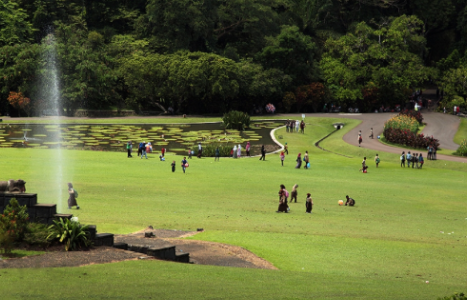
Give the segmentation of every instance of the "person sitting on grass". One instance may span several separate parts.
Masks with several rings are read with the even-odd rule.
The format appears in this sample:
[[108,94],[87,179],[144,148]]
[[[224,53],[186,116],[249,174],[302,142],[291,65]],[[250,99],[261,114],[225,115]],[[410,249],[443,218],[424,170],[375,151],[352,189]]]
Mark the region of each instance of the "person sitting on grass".
[[351,199],[347,194],[346,196],[347,202],[346,200],[345,206],[353,206],[355,205],[355,201],[352,197]]

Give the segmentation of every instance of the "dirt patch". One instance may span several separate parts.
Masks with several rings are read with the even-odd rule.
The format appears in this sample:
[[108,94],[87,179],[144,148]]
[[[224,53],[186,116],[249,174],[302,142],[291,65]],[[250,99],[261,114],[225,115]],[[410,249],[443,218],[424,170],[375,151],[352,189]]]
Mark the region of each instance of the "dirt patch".
[[[146,228],[147,229],[126,235],[115,235],[115,242],[124,242],[131,245],[158,247],[176,246],[177,254],[190,253],[190,262],[197,264],[247,268],[268,269],[277,269],[272,264],[241,247],[218,243],[194,240],[187,240],[183,238],[195,235],[200,232],[157,229]],[[64,251],[63,246],[59,248],[55,247],[45,254],[41,255],[0,260],[0,269],[7,268],[28,268],[73,267],[97,264],[111,263],[130,260],[134,260],[142,258],[149,259],[145,254],[118,249],[111,247],[99,247],[90,249],[86,251],[72,251],[68,252]],[[144,238],[144,232],[153,232],[157,238]]]

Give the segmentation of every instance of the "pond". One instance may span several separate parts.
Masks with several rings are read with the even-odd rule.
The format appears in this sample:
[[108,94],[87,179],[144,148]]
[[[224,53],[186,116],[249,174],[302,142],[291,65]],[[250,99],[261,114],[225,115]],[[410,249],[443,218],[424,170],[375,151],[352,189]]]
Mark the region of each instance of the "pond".
[[105,125],[75,124],[48,125],[38,124],[31,125],[25,124],[10,124],[0,125],[0,147],[13,147],[46,149],[56,148],[103,151],[126,151],[126,143],[132,140],[135,152],[140,141],[151,142],[154,151],[158,152],[164,147],[167,151],[182,154],[188,153],[188,149],[194,149],[200,141],[204,147],[220,147],[225,148],[240,144],[245,148],[246,142],[251,142],[251,155],[260,154],[260,146],[264,144],[268,152],[279,148],[272,140],[270,136],[271,130],[284,124],[277,121],[259,121],[252,122],[249,129],[242,132],[235,130],[224,130],[221,123],[195,124],[146,124],[142,125],[120,124]]

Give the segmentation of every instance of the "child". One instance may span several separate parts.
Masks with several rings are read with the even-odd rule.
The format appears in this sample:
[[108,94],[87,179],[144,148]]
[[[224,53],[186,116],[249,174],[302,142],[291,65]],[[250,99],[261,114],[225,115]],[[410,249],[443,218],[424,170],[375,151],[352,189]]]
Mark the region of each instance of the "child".
[[345,206],[353,206],[355,205],[355,201],[352,197],[351,199],[347,194],[346,196],[346,200],[347,200],[345,204]]
[[283,165],[283,163],[285,159],[284,151],[282,151],[280,155],[281,161],[282,167]]
[[379,164],[380,163],[380,159],[377,153],[375,159],[377,169]]
[[362,169],[358,170],[361,171],[364,173],[367,173],[367,169],[368,167],[366,165],[366,158],[365,156],[362,162]]
[[176,162],[174,160],[171,165],[172,167],[172,172],[176,172],[175,171]]
[[401,164],[401,168],[403,165],[405,169],[405,156],[406,158],[405,153],[405,151],[403,151],[400,157]]
[[312,202],[311,194],[309,193],[307,193],[306,204],[306,213],[310,213],[311,215],[312,211],[313,201]]
[[194,151],[188,150],[188,158],[191,159],[192,157],[192,152]]
[[373,128],[371,128],[370,135],[369,137],[372,139],[373,139]]

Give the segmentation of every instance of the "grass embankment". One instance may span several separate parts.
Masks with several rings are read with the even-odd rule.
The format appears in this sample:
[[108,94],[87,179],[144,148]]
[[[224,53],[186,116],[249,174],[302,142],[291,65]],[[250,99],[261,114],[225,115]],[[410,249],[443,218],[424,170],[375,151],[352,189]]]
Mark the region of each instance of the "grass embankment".
[[[76,268],[0,271],[8,284],[0,286],[0,291],[11,299],[29,296],[51,299],[65,296],[69,299],[91,296],[99,298],[141,298],[145,297],[206,299],[213,298],[281,299],[285,298],[344,299],[431,299],[465,289],[466,216],[464,190],[467,166],[457,163],[428,161],[422,170],[400,169],[398,155],[379,153],[382,161],[377,170],[371,162],[375,151],[348,145],[342,142],[342,135],[360,121],[343,119],[346,126],[323,142],[324,148],[354,157],[349,159],[317,149],[313,144],[320,138],[333,130],[334,119],[309,118],[305,135],[287,133],[281,128],[276,134],[282,143],[287,142],[290,150],[283,168],[278,155],[267,155],[265,162],[252,158],[214,160],[210,158],[192,159],[186,175],[179,168],[181,157],[168,155],[166,162],[160,162],[153,153],[148,161],[137,158],[127,159],[125,153],[66,150],[60,155],[54,150],[22,149],[1,149],[0,169],[4,178],[21,178],[27,181],[28,192],[37,192],[41,203],[58,202],[63,212],[66,205],[66,182],[72,181],[79,192],[80,211],[72,211],[83,223],[96,224],[99,232],[125,233],[139,230],[149,225],[160,228],[193,230],[201,226],[207,231],[192,238],[239,245],[270,261],[281,270],[277,271],[254,270],[142,261]],[[277,192],[282,182],[290,191],[293,184],[299,184],[299,204],[292,203],[290,214],[277,214]],[[311,170],[294,169],[297,153],[310,152]],[[356,199],[357,207],[339,207],[336,202],[347,194]],[[312,215],[305,214],[305,196],[308,191],[312,194],[315,204]],[[363,155],[369,157],[369,174],[358,173]],[[169,171],[172,159],[177,161],[176,173]],[[50,288],[43,282],[51,282],[60,288]],[[61,174],[62,186],[53,178]],[[58,187],[63,189],[61,197],[56,194]],[[29,290],[22,289],[27,281]]]
[[467,120],[466,118],[462,118],[457,132],[454,138],[454,142],[459,145],[460,145],[463,140],[466,139],[467,139]]

